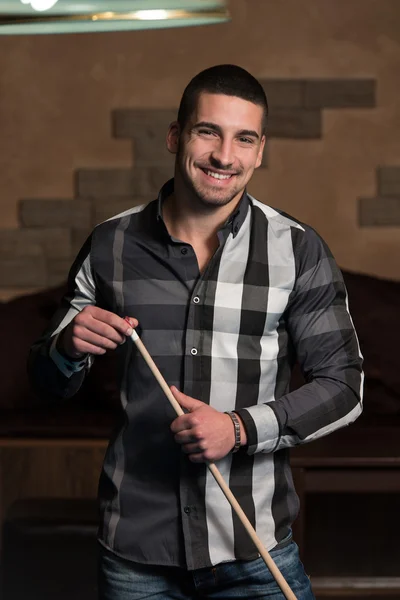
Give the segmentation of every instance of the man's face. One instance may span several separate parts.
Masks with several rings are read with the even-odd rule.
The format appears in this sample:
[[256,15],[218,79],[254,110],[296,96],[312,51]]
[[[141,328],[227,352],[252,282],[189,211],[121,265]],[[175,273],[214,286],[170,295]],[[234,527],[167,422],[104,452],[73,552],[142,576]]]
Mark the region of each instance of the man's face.
[[262,134],[263,107],[237,97],[216,94],[202,93],[199,97],[196,108],[183,130],[179,132],[179,125],[171,124],[167,140],[168,149],[177,154],[175,177],[180,179],[186,189],[197,197],[205,206],[222,206],[240,198],[255,169],[260,166],[265,142],[265,138]]

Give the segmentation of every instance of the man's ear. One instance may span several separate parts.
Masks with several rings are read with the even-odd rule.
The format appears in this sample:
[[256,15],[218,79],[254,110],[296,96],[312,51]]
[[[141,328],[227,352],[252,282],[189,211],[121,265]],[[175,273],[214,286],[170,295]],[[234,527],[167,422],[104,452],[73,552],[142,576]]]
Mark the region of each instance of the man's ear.
[[166,142],[167,148],[170,153],[175,154],[178,152],[180,132],[180,127],[179,122],[175,121],[170,124],[167,135]]
[[261,165],[266,141],[266,137],[267,136],[263,135],[261,141],[256,163],[255,168],[257,168]]

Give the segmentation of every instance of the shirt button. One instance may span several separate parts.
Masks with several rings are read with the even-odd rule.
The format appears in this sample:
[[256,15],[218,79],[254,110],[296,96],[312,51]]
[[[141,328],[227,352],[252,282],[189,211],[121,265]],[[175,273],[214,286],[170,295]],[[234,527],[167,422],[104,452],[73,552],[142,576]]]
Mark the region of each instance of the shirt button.
[[190,351],[193,356],[197,355],[198,352],[196,348],[192,348],[191,351]]
[[190,514],[191,510],[189,506],[185,506],[184,508],[184,512],[187,514]]
[[197,304],[200,302],[200,298],[197,296],[196,295],[193,299],[193,301],[196,305]]
[[188,251],[189,250],[185,247],[184,246],[181,250],[181,254],[186,255]]

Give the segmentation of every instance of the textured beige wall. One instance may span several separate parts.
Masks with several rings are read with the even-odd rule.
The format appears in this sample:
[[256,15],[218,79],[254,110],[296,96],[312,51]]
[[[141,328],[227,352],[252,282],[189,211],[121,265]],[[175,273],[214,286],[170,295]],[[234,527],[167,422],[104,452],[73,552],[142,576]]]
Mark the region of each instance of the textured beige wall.
[[396,0],[249,0],[231,0],[232,23],[208,28],[105,34],[10,38],[0,38],[0,228],[14,228],[18,226],[17,203],[21,198],[73,197],[73,171],[80,168],[129,167],[132,163],[130,142],[111,138],[111,110],[123,107],[160,108],[177,106],[183,88],[193,74],[212,64],[230,62],[242,65],[259,78],[373,78],[377,80],[377,108],[324,110],[323,139],[315,141],[271,140],[268,149],[269,168],[255,174],[250,190],[261,200],[281,208],[314,226],[326,238],[342,268],[399,279],[400,229],[393,227],[360,228],[357,224],[357,198],[376,196],[376,168],[380,165],[400,165],[400,2]]

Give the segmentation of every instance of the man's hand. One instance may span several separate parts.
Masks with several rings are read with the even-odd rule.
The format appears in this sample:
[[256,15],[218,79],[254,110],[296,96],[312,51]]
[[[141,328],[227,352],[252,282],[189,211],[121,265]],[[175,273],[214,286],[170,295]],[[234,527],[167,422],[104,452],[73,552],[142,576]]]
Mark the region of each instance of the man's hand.
[[[171,391],[180,405],[190,412],[176,418],[171,425],[171,430],[175,435],[175,441],[182,445],[182,451],[189,455],[189,459],[194,463],[213,462],[225,457],[234,447],[235,439],[234,427],[231,419],[228,415],[217,410],[201,401],[195,399],[180,392],[176,387],[172,386]],[[246,433],[240,418],[242,445],[246,443]]]
[[107,350],[113,350],[119,345],[125,342],[127,336],[132,335],[132,327],[138,326],[138,321],[133,318],[129,318],[129,323],[122,318],[115,314],[95,306],[87,306],[71,321],[61,334],[58,340],[58,347],[68,356],[74,359],[80,358],[86,354],[100,355],[104,354]]

